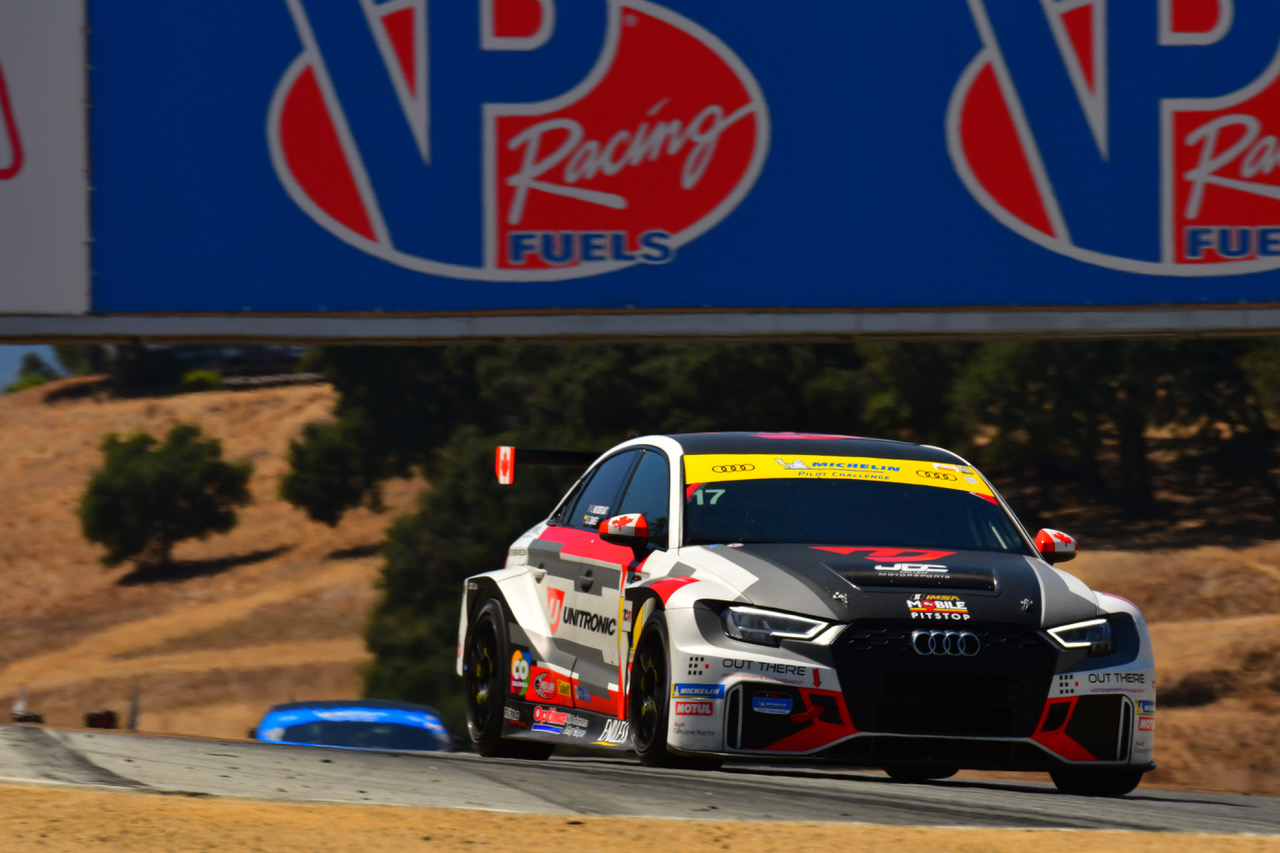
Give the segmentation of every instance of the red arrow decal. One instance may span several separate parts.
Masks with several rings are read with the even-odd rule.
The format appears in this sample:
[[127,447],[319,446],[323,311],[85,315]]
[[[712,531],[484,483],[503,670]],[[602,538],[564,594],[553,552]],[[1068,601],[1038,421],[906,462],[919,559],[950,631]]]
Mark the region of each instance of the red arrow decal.
[[821,686],[820,675],[818,668],[813,668],[813,679],[814,687],[816,688]]
[[803,712],[793,715],[789,718],[792,723],[796,725],[801,725],[815,720],[820,717],[824,710],[822,706],[816,704],[811,706]]

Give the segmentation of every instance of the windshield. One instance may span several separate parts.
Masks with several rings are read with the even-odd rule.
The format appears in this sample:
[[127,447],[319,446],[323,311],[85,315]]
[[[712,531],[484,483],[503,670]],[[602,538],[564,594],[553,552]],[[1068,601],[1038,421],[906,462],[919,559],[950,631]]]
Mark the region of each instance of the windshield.
[[[987,485],[970,470],[945,465],[941,471],[931,463],[823,457],[793,460],[686,457],[684,545],[744,542],[764,542],[880,546],[956,550],[980,550],[1031,554],[1013,522],[999,505]],[[726,477],[700,481],[706,475]]]

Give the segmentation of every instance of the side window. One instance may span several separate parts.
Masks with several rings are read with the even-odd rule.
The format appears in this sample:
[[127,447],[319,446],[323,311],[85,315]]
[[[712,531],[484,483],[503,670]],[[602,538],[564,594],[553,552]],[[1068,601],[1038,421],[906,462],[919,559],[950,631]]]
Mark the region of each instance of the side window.
[[644,514],[649,527],[651,543],[665,547],[667,539],[669,508],[669,463],[662,453],[646,449],[619,505],[619,512]]
[[581,491],[573,508],[562,517],[561,523],[583,529],[597,530],[600,522],[616,513],[615,508],[617,497],[640,451],[635,450],[621,453],[606,460],[598,467]]

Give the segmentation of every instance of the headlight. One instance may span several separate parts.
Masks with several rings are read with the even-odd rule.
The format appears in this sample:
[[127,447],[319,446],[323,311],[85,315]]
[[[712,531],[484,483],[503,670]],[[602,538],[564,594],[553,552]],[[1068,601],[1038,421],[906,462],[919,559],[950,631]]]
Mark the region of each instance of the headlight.
[[827,627],[828,623],[806,617],[743,606],[730,606],[723,611],[722,618],[725,634],[740,641],[777,646],[782,639],[811,640]]
[[1105,619],[1097,619],[1048,629],[1048,633],[1063,647],[1069,649],[1088,648],[1088,656],[1098,656],[1110,654],[1114,651],[1114,641],[1110,623]]

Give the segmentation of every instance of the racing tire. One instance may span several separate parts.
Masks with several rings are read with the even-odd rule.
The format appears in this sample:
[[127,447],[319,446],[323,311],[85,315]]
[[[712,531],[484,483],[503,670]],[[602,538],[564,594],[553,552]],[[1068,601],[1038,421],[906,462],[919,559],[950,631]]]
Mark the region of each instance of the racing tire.
[[884,772],[895,782],[914,783],[948,778],[958,773],[959,768],[954,766],[917,764],[891,766],[884,768]]
[[501,601],[491,598],[482,607],[468,628],[464,648],[464,689],[468,731],[472,745],[481,756],[521,758],[531,760],[544,760],[554,752],[555,745],[541,742],[509,740],[502,738],[510,657],[506,629],[506,617]]
[[1060,792],[1073,795],[1099,797],[1117,797],[1126,795],[1138,787],[1144,774],[1142,770],[1122,768],[1070,768],[1052,771],[1049,775]]
[[688,756],[671,752],[667,747],[667,734],[671,694],[669,636],[664,612],[657,610],[645,622],[636,646],[628,695],[628,719],[634,747],[643,766],[709,770],[718,769],[723,762],[719,759]]

